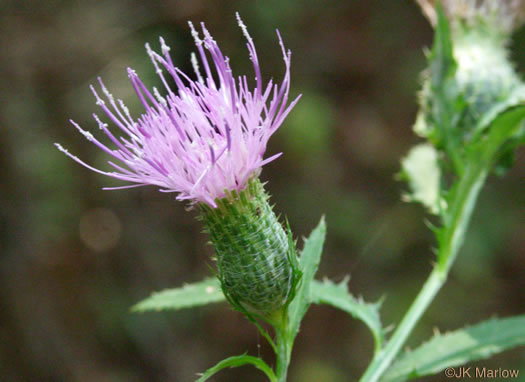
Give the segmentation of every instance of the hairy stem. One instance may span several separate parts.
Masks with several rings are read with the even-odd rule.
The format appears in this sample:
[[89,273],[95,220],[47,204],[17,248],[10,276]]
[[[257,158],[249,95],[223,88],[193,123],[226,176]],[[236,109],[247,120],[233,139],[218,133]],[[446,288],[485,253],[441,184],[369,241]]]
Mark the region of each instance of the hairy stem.
[[447,209],[443,223],[444,225],[439,235],[438,261],[423,287],[405,315],[390,339],[382,350],[376,354],[360,381],[365,382],[376,382],[390,365],[411,333],[413,329],[445,282],[451,267],[463,242],[477,198],[488,173],[489,164],[479,161],[472,161],[466,168],[460,179],[453,197]]

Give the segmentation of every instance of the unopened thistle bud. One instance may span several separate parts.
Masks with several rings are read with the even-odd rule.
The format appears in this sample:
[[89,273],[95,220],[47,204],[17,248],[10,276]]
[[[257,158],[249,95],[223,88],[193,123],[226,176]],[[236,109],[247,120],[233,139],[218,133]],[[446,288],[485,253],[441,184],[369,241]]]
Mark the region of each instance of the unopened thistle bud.
[[268,202],[268,196],[259,180],[254,178],[249,183],[247,188],[239,192],[233,191],[224,198],[216,201],[217,209],[201,203],[201,216],[216,254],[219,278],[225,295],[235,304],[241,304],[246,309],[253,309],[264,314],[275,312],[285,305],[290,294],[294,276],[294,251],[287,235]]
[[[440,2],[435,0],[417,0],[426,16],[435,28],[437,23],[438,2],[441,6],[450,28],[450,37],[455,70],[454,75],[454,91],[461,96],[466,106],[461,118],[461,123],[465,140],[469,139],[473,128],[491,109],[503,101],[508,101],[507,106],[511,106],[513,98],[516,103],[521,102],[525,96],[522,82],[509,58],[507,47],[510,34],[525,21],[525,0],[444,0]],[[419,116],[415,131],[427,137],[431,124],[425,114],[431,109],[434,96],[429,82],[424,84],[421,101],[423,114]]]
[[[238,14],[238,23],[247,41],[247,46],[255,73],[255,87],[251,90],[247,76],[233,77],[229,61],[202,23],[202,37],[190,23],[202,69],[202,74],[195,54],[192,59],[196,79],[192,79],[174,65],[164,40],[160,39],[161,53],[156,53],[146,44],[146,49],[164,88],[163,95],[157,89],[149,90],[132,69],[128,69],[128,75],[145,111],[139,118],[134,119],[122,101],[116,100],[99,78],[103,98],[91,87],[98,104],[108,119],[120,129],[122,135],[117,138],[108,128],[108,124],[94,115],[96,122],[110,143],[106,145],[72,121],[72,123],[84,136],[112,158],[108,163],[114,171],[102,171],[87,164],[57,144],[58,148],[75,161],[96,172],[135,184],[116,188],[156,185],[164,192],[175,192],[178,200],[186,200],[199,208],[217,254],[220,279],[226,295],[233,302],[266,314],[277,310],[287,302],[294,277],[292,251],[287,236],[268,203],[268,198],[257,178],[264,165],[277,158],[280,153],[264,159],[267,143],[272,134],[278,129],[299,98],[289,102],[291,52],[285,49],[279,33],[278,37],[285,64],[285,74],[281,85],[272,80],[264,85],[262,78],[255,46]],[[170,83],[177,85],[174,90]]]

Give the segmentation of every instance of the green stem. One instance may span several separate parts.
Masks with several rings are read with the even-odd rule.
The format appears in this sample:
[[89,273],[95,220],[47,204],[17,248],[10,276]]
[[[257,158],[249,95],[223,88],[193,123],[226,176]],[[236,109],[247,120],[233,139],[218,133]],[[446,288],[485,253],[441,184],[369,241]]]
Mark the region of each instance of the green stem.
[[276,354],[277,359],[276,362],[276,374],[278,382],[286,382],[288,369],[290,362],[292,343],[288,334],[287,319],[281,326],[275,326],[275,330],[276,336],[275,340],[277,349]]
[[481,161],[473,161],[465,169],[444,218],[444,225],[439,237],[438,261],[426,282],[385,347],[375,355],[372,361],[362,377],[360,382],[376,382],[390,365],[411,333],[417,323],[446,281],[450,269],[464,240],[465,235],[472,213],[475,204],[490,167],[488,163]]

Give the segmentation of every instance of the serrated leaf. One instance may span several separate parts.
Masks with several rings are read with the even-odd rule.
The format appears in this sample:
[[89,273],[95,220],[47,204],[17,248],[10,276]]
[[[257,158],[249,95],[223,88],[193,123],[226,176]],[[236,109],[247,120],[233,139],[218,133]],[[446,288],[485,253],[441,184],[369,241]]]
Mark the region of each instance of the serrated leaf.
[[383,378],[382,382],[396,382],[438,373],[448,367],[453,367],[462,365],[472,361],[484,359],[513,347],[525,345],[525,315],[501,319],[492,319],[471,327],[436,336],[418,348],[404,354],[392,365]]
[[404,201],[413,201],[421,203],[433,214],[438,214],[443,207],[444,202],[440,195],[440,188],[441,174],[438,162],[438,154],[436,149],[431,144],[418,144],[411,149],[407,156],[403,158],[401,162],[402,168],[402,176],[408,181],[411,192],[403,196]]
[[379,312],[380,303],[366,303],[361,299],[357,299],[348,292],[347,279],[340,283],[336,284],[329,280],[325,280],[322,282],[314,280],[311,286],[311,302],[318,304],[327,304],[344,311],[348,313],[353,317],[362,321],[366,324],[371,331],[374,337],[375,345],[376,350],[380,349],[384,338],[384,332],[381,324]]
[[138,312],[170,310],[176,310],[200,306],[223,301],[225,298],[217,278],[208,278],[200,282],[185,285],[180,288],[167,289],[159,292],[154,293],[149,297],[133,306],[131,311]]
[[324,216],[318,225],[312,232],[308,239],[305,242],[299,261],[299,266],[302,272],[302,279],[295,297],[290,304],[288,309],[289,327],[290,333],[294,339],[298,331],[300,323],[311,302],[310,296],[311,294],[311,285],[318,268],[320,261],[326,233],[326,226]]
[[233,356],[225,359],[221,361],[201,375],[195,382],[204,382],[218,372],[225,368],[231,368],[243,366],[249,364],[253,365],[258,369],[265,373],[271,382],[276,382],[277,380],[273,371],[262,359],[255,357],[251,356],[245,355]]

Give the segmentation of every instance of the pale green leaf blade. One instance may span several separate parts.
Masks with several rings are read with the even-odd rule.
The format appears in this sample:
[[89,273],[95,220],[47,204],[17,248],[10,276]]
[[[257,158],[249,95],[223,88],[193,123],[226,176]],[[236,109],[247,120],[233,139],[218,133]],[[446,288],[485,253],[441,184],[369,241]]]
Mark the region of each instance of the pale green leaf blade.
[[391,367],[384,376],[382,382],[404,381],[409,379],[438,373],[446,368],[462,365],[475,360],[484,359],[513,347],[525,345],[525,315],[501,319],[492,319],[473,326],[441,335],[437,335],[429,341],[412,351],[404,353]]
[[310,295],[311,284],[317,271],[320,261],[326,233],[326,225],[323,217],[317,227],[314,229],[305,243],[300,257],[299,264],[300,268],[303,273],[301,283],[298,288],[297,294],[290,304],[288,309],[289,319],[289,326],[291,334],[294,338],[299,329],[299,325],[311,302]]
[[361,299],[357,299],[349,293],[346,280],[338,284],[336,284],[329,280],[325,280],[322,282],[314,280],[311,286],[311,302],[318,304],[327,304],[339,309],[364,322],[372,332],[374,338],[376,350],[380,349],[384,338],[384,331],[381,324],[379,312],[380,303],[367,303]]
[[131,311],[138,312],[170,310],[176,310],[200,306],[223,301],[225,298],[222,292],[218,278],[212,277],[199,282],[185,285],[179,288],[168,289],[154,293],[149,297],[133,306]]
[[265,373],[269,380],[273,382],[277,381],[277,380],[273,371],[262,359],[256,357],[245,355],[239,355],[230,357],[221,361],[201,375],[196,382],[204,382],[214,375],[218,372],[225,368],[231,368],[243,366],[249,364],[253,365],[258,369]]

